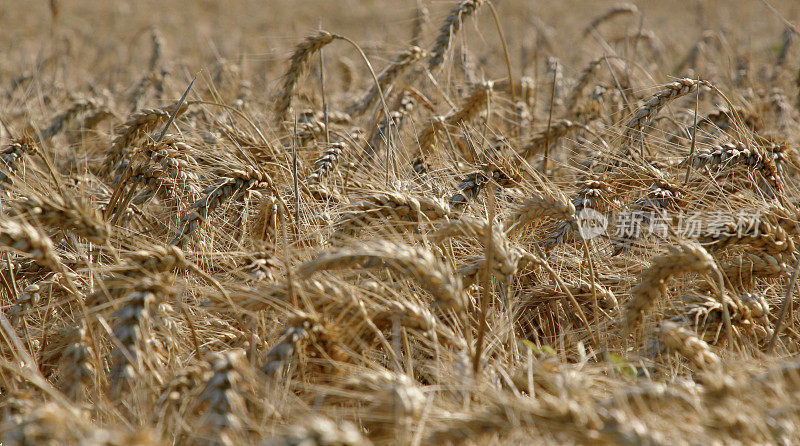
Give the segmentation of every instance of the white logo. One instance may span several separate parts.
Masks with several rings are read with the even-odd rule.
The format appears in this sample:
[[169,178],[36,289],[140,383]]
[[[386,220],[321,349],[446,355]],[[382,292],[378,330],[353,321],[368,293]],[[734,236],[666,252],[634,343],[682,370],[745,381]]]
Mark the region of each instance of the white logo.
[[608,220],[606,216],[595,210],[590,208],[584,208],[577,216],[577,224],[581,237],[586,240],[592,239],[605,233],[608,225]]

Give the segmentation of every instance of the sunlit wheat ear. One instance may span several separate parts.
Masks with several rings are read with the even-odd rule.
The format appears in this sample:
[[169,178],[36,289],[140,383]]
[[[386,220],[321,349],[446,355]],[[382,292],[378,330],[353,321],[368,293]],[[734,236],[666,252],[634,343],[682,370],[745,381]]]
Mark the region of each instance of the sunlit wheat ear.
[[278,212],[279,205],[275,197],[269,195],[264,197],[257,207],[257,213],[254,221],[251,226],[251,232],[254,238],[261,242],[266,242],[269,244],[277,244]]
[[385,267],[414,281],[433,296],[437,304],[445,308],[452,308],[458,312],[464,309],[461,281],[452,272],[448,265],[436,257],[434,253],[422,247],[416,247],[380,240],[375,240],[362,244],[333,248],[322,252],[313,259],[300,265],[297,272],[300,277],[308,277],[318,271],[344,269]]
[[724,304],[727,308],[732,323],[740,335],[752,333],[757,341],[763,342],[768,340],[772,335],[773,330],[769,327],[767,317],[770,313],[770,308],[764,296],[756,293],[743,293],[737,297],[726,293],[723,304],[717,298],[704,293],[702,294],[685,296],[681,299],[690,303],[677,309],[675,315],[669,320],[694,328],[701,336],[707,342],[716,344],[719,340],[720,329],[724,322]]
[[734,245],[746,245],[761,253],[773,256],[782,256],[791,257],[795,251],[795,242],[787,231],[780,225],[775,217],[770,215],[761,216],[748,228],[737,228],[737,224],[733,218],[722,227],[722,233],[706,233],[701,235],[698,241],[704,244],[709,251],[718,251]]
[[283,83],[281,91],[276,99],[274,108],[275,118],[278,122],[287,120],[289,111],[294,94],[296,85],[300,77],[307,67],[311,56],[315,54],[327,45],[333,42],[337,38],[332,34],[324,31],[320,31],[315,35],[306,37],[304,41],[297,45],[290,59],[290,64],[283,78]]
[[534,192],[508,217],[504,225],[510,234],[518,231],[526,225],[541,219],[548,217],[559,219],[570,222],[575,222],[576,216],[575,206],[560,193],[543,191],[545,193]]
[[364,200],[357,202],[336,222],[334,231],[330,240],[332,244],[340,245],[357,236],[361,230],[374,222],[389,223],[396,221],[403,223],[421,223],[426,221],[435,222],[449,218],[452,212],[447,203],[435,197],[421,197],[395,192],[385,192],[367,196]]
[[379,313],[372,317],[374,324],[380,328],[391,328],[395,321],[399,322],[401,326],[426,332],[433,330],[436,326],[436,320],[429,310],[422,306],[409,301],[392,301],[387,304],[387,309]]
[[721,270],[726,276],[746,283],[750,282],[753,278],[762,277],[780,277],[787,274],[791,274],[791,266],[794,261],[792,258],[781,255],[771,255],[764,253],[758,253],[746,252],[740,257],[738,257],[727,263],[721,264]]
[[62,262],[54,247],[52,240],[44,234],[26,222],[19,222],[11,220],[0,220],[0,249],[24,254],[31,257],[40,265],[49,269],[54,272],[70,276],[71,274]]
[[668,104],[677,99],[693,92],[702,86],[711,87],[709,81],[684,78],[666,85],[665,88],[656,93],[639,108],[631,119],[626,124],[623,136],[626,143],[635,145],[636,143],[640,142],[646,126],[651,123],[660,111]]
[[484,0],[460,0],[457,5],[452,8],[449,13],[440,29],[434,45],[430,52],[431,56],[428,63],[428,69],[432,72],[443,63],[445,54],[452,43],[455,36],[461,28],[464,19],[475,13],[477,9],[483,5]]
[[198,174],[193,170],[197,168],[198,163],[193,154],[196,150],[188,144],[183,142],[165,138],[166,140],[161,143],[152,144],[152,143],[145,144],[142,149],[149,160],[159,165],[175,182],[189,193],[197,195],[199,192],[197,185],[199,178]]
[[[148,134],[154,131],[161,125],[168,121],[172,112],[176,108],[174,104],[156,109],[144,109],[132,114],[128,121],[123,124],[117,131],[117,135],[111,146],[106,153],[106,159],[104,165],[104,172],[110,172],[114,171],[119,163],[127,154],[128,148],[140,141]],[[188,104],[183,103],[177,111],[176,117],[184,112],[188,109]]]
[[697,367],[702,370],[714,370],[720,368],[720,359],[716,354],[712,352],[708,344],[697,337],[697,335],[684,327],[674,322],[668,321],[662,322],[658,332],[659,339],[668,347],[675,350],[692,362]]
[[672,278],[680,274],[689,272],[702,273],[710,273],[718,271],[715,261],[701,245],[691,242],[681,242],[676,246],[669,246],[667,254],[656,257],[652,260],[649,268],[642,273],[639,283],[631,290],[631,299],[628,303],[625,311],[623,326],[626,331],[631,331],[637,324],[646,310],[656,302],[666,291],[666,283]]
[[25,216],[27,220],[36,221],[43,225],[68,230],[96,244],[103,245],[107,243],[111,233],[110,225],[103,219],[97,209],[91,209],[76,202],[70,198],[65,198],[54,195],[48,197],[43,195],[29,194],[27,200],[15,204],[16,212]]
[[375,436],[380,430],[389,429],[393,430],[395,424],[409,421],[418,417],[421,413],[426,400],[425,396],[416,383],[406,375],[385,371],[369,372],[357,374],[346,380],[343,387],[348,390],[353,392],[356,399],[361,401],[371,409],[365,416]]

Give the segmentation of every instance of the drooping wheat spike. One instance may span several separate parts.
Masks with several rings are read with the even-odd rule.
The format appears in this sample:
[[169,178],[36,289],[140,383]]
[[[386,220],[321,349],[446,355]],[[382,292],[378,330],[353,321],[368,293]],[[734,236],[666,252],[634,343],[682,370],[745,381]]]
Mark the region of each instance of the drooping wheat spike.
[[[597,283],[593,284],[584,280],[579,280],[566,283],[566,286],[579,303],[593,304],[593,289],[596,294],[597,300],[602,309],[614,309],[618,307],[618,301],[614,293],[609,289]],[[537,306],[555,299],[559,299],[563,298],[563,293],[559,290],[549,286],[547,287],[537,287],[521,297],[521,302],[524,302],[521,310]]]
[[598,26],[618,16],[638,13],[638,8],[633,4],[623,4],[612,7],[596,17],[585,27],[582,33],[582,37],[584,38],[594,31]]
[[240,436],[243,426],[243,417],[247,410],[241,390],[245,376],[246,363],[244,353],[241,349],[234,349],[213,355],[209,361],[211,365],[197,403],[203,414],[200,419],[199,428],[206,433],[218,437],[220,444],[235,444],[239,443],[236,439]]
[[427,155],[434,143],[437,132],[441,130],[446,130],[447,127],[456,127],[473,119],[480,113],[485,111],[485,105],[491,96],[494,84],[490,80],[476,85],[464,102],[461,108],[445,116],[439,116],[432,118],[422,131],[418,133],[417,138],[419,146],[419,151],[423,156]]
[[564,196],[559,192],[547,192],[543,193],[533,192],[507,219],[505,225],[508,229],[508,233],[513,233],[519,230],[526,225],[534,221],[547,217],[572,222],[576,220],[576,210],[574,205]]
[[720,303],[718,299],[706,293],[700,293],[682,297],[681,300],[688,302],[686,306],[677,309],[676,315],[670,318],[672,321],[691,326],[708,342],[712,343],[717,341],[720,327],[724,321],[724,315],[723,304],[727,307],[731,322],[741,332],[745,331],[752,332],[758,340],[765,341],[772,334],[772,330],[767,327],[768,323],[766,318],[769,314],[769,306],[764,296],[756,293],[743,293],[738,296],[724,295],[724,303]]
[[[140,140],[147,134],[156,130],[159,125],[166,123],[175,107],[173,103],[171,105],[156,109],[144,109],[137,112],[132,115],[129,120],[120,127],[117,132],[117,136],[109,149],[106,153],[106,160],[104,164],[104,168],[105,172],[111,172],[126,155],[126,150]],[[187,110],[188,106],[185,101],[177,111],[176,118]]]
[[[732,143],[727,143],[711,148],[705,148],[698,151],[692,159],[692,166],[701,169],[705,166],[712,168],[722,169],[737,165],[742,165],[759,171],[762,175],[776,189],[780,189],[780,182],[778,168],[773,158],[767,155],[764,150],[755,145],[749,146],[741,142],[734,142]],[[688,157],[683,163],[689,163]]]
[[399,322],[401,326],[411,329],[415,329],[424,332],[429,332],[436,327],[436,319],[430,311],[422,305],[418,305],[410,301],[391,301],[387,303],[387,308],[371,318],[379,329],[390,328],[395,321]]
[[461,27],[464,19],[474,14],[479,7],[483,5],[483,0],[460,0],[450,11],[443,24],[440,29],[434,45],[430,52],[431,54],[428,65],[428,69],[432,72],[443,63],[445,54],[450,46]]
[[184,142],[167,139],[167,140],[159,144],[145,144],[142,150],[150,160],[160,165],[168,176],[174,179],[177,184],[187,192],[193,195],[199,195],[200,192],[196,184],[199,180],[199,176],[192,169],[199,164],[193,155],[194,149]]
[[751,247],[758,252],[774,256],[784,255],[790,258],[795,251],[795,244],[789,233],[780,225],[774,215],[757,215],[757,220],[750,222],[737,221],[733,218],[727,222],[720,222],[714,226],[710,232],[701,235],[698,241],[706,246],[709,251],[721,250],[734,245],[745,244]]
[[317,34],[306,37],[303,42],[297,45],[293,53],[290,58],[290,64],[283,78],[283,85],[280,93],[275,100],[274,112],[276,121],[281,122],[287,120],[289,111],[297,82],[302,74],[305,70],[311,57],[327,45],[333,42],[337,37],[325,31],[318,31]]
[[[148,201],[156,194],[165,200],[177,200],[180,196],[181,188],[176,181],[167,174],[164,170],[159,167],[148,165],[140,165],[129,170],[129,174],[128,183],[134,185],[142,185],[146,188],[137,194],[130,203],[140,205]],[[197,200],[197,194],[194,194],[194,199]]]
[[341,156],[347,147],[345,143],[341,142],[333,142],[325,146],[323,153],[314,163],[314,170],[307,179],[307,183],[312,184],[318,184],[327,177],[330,172],[335,169]]
[[551,145],[574,130],[583,127],[581,124],[566,119],[562,119],[552,123],[549,129],[546,129],[534,135],[520,147],[519,152],[521,157],[525,158],[529,158],[546,150]]
[[96,244],[105,245],[109,238],[111,231],[110,225],[103,219],[97,209],[91,209],[76,202],[70,198],[65,198],[54,194],[49,196],[34,194],[28,194],[26,200],[14,204],[15,213],[25,216],[28,221],[36,221],[42,225],[64,229],[72,232]]
[[126,254],[123,266],[126,270],[137,269],[143,272],[157,273],[168,272],[176,268],[184,268],[188,261],[183,252],[177,246],[160,246],[156,245],[140,250],[131,252]]
[[625,330],[629,331],[634,328],[645,311],[666,292],[666,283],[673,277],[679,274],[688,272],[707,273],[717,271],[716,263],[709,253],[699,244],[692,242],[681,242],[676,246],[669,246],[667,254],[656,257],[652,260],[649,268],[642,273],[639,283],[631,290],[631,298],[626,309],[623,325]]
[[712,352],[709,345],[695,334],[677,323],[670,321],[663,321],[658,331],[659,339],[669,347],[675,350],[688,359],[697,367],[702,370],[717,370],[720,366],[720,358],[716,354]]
[[[521,253],[509,243],[502,225],[496,224],[492,229],[492,258],[491,263],[493,275],[505,283],[509,283],[516,274],[521,258]],[[445,239],[452,237],[463,236],[474,238],[483,244],[487,239],[488,222],[484,219],[478,219],[465,217],[440,225],[431,238],[438,243]],[[485,256],[476,262],[485,265]],[[472,267],[468,271],[473,271]]]
[[[426,55],[425,51],[415,45],[400,53],[378,77],[378,84],[383,92],[387,95],[388,87],[412,65],[421,59]],[[358,117],[370,108],[378,99],[378,88],[374,84],[367,93],[350,108],[348,108],[348,113],[354,117]]]
[[85,112],[96,110],[99,106],[98,102],[92,99],[82,99],[73,103],[68,109],[54,117],[49,125],[41,132],[41,136],[44,141],[55,136],[69,123],[75,119],[81,114]]
[[634,145],[641,140],[639,135],[643,132],[645,128],[665,106],[676,99],[691,93],[695,91],[702,86],[709,87],[713,86],[708,81],[683,78],[664,86],[666,87],[656,93],[637,110],[633,117],[627,123],[623,135],[624,140],[629,144]]
[[0,220],[0,250],[9,250],[28,255],[32,257],[38,264],[49,269],[54,272],[64,274],[65,276],[70,275],[55,250],[55,248],[51,239],[26,222],[20,222],[12,220]]
[[277,239],[278,217],[278,203],[274,196],[268,195],[262,199],[261,203],[257,206],[257,212],[255,220],[251,228],[251,232],[254,238],[258,240],[270,243],[275,243]]
[[271,178],[263,172],[247,167],[242,170],[234,170],[229,172],[214,185],[207,188],[202,192],[204,196],[189,207],[186,214],[181,220],[179,230],[170,243],[174,245],[182,245],[187,241],[187,237],[191,234],[207,219],[208,215],[230,199],[234,199],[247,191],[251,189],[270,187],[272,183]]
[[434,197],[419,197],[397,192],[385,192],[367,196],[361,201],[356,203],[351,210],[342,215],[335,225],[335,229],[331,239],[332,243],[339,244],[349,239],[357,236],[361,229],[376,220],[398,220],[403,222],[418,223],[426,220],[434,222],[446,219],[451,215],[451,210],[447,203]]
[[448,265],[436,257],[433,252],[422,247],[415,247],[383,240],[373,240],[362,244],[333,248],[322,252],[313,259],[298,266],[298,275],[304,278],[309,277],[317,271],[324,270],[355,268],[386,267],[415,281],[433,296],[437,304],[445,308],[452,308],[458,312],[464,309],[461,281],[454,275]]
[[111,354],[111,369],[108,375],[115,386],[123,385],[128,386],[138,379],[145,379],[145,363],[149,364],[146,375],[157,373],[155,366],[159,360],[159,352],[152,350],[153,342],[148,342],[151,316],[158,304],[170,291],[159,281],[152,281],[148,280],[137,285],[135,290],[127,294],[123,299],[123,306],[112,315],[113,335],[119,343]]
[[281,265],[276,258],[267,252],[255,252],[250,255],[250,258],[246,259],[241,265],[244,272],[255,282],[274,282],[275,280],[274,271],[278,270]]
[[793,260],[780,255],[775,256],[764,253],[757,253],[745,252],[742,256],[731,262],[722,265],[721,269],[724,274],[732,279],[735,278],[744,282],[748,282],[757,277],[781,277],[791,272],[791,264]]

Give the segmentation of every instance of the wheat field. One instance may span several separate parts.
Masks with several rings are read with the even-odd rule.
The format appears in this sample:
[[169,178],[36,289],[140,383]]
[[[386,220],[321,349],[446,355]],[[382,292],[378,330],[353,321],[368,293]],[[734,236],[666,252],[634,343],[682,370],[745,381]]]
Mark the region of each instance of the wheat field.
[[493,0],[191,1],[3,0],[0,5],[0,294],[0,445],[186,445],[667,444],[798,444],[800,437],[800,315],[794,307],[800,263],[800,5],[790,0],[615,2]]

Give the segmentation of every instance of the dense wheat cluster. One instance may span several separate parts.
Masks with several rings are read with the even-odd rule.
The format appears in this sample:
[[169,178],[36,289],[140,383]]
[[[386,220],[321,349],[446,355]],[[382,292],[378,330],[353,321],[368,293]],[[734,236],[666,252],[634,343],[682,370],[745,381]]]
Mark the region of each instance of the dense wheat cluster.
[[0,80],[0,444],[420,445],[425,444],[794,444],[800,435],[800,315],[794,305],[800,264],[800,40],[797,5],[790,1],[596,2],[529,2],[520,0],[268,2],[5,1]]

